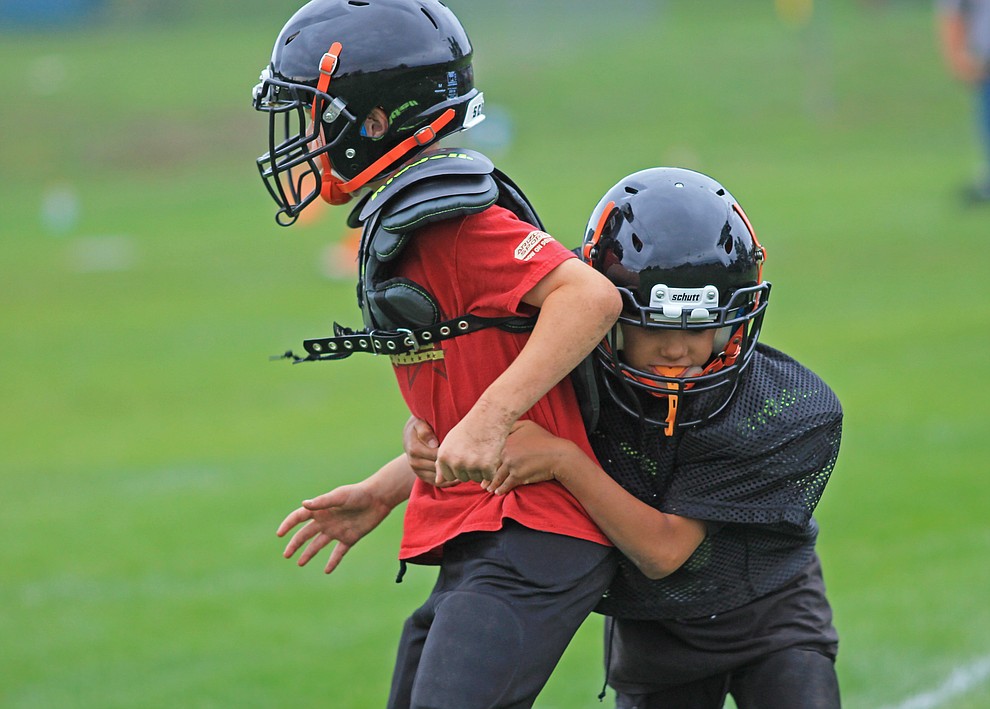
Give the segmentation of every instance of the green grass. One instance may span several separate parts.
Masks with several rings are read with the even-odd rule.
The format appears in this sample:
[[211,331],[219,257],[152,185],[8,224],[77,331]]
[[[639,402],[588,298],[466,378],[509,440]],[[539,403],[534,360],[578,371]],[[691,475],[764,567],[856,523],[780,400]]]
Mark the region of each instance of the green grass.
[[[399,515],[355,549],[331,578],[281,559],[274,528],[301,499],[364,475],[397,450],[404,410],[386,362],[370,359],[298,367],[266,358],[325,330],[332,320],[357,324],[352,284],[321,275],[323,249],[343,234],[342,214],[281,230],[253,166],[264,137],[247,98],[289,4],[219,23],[204,9],[197,23],[3,35],[0,57],[11,81],[0,111],[0,475],[4,502],[0,522],[0,707],[270,707],[309,702],[356,709],[383,705],[400,623],[430,589],[432,570],[416,567],[396,586]],[[766,270],[775,292],[763,337],[821,372],[843,399],[847,424],[838,468],[820,507],[821,552],[842,641],[838,666],[846,707],[887,707],[940,686],[954,671],[990,655],[990,524],[986,520],[989,311],[985,294],[990,208],[962,209],[956,194],[976,163],[966,91],[946,78],[936,52],[928,2],[821,2],[809,27],[781,23],[770,2],[566,3],[455,3],[476,44],[478,79],[489,101],[512,120],[513,142],[492,154],[535,200],[551,233],[575,246],[597,198],[622,175],[650,165],[680,163],[718,176],[744,204],[771,256]],[[542,709],[600,706],[600,617],[584,626],[537,705]],[[61,227],[41,218],[44,195],[62,187],[76,195],[78,218]],[[990,683],[983,681],[943,706],[976,707],[990,703]]]

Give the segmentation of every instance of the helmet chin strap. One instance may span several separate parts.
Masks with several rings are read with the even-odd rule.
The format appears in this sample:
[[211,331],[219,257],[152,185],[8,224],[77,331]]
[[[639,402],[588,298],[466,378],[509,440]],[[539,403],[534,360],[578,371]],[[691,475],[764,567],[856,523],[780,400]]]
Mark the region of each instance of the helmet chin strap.
[[342,182],[337,176],[333,174],[329,159],[325,152],[320,156],[323,167],[321,174],[321,186],[320,195],[323,200],[331,205],[338,206],[348,203],[352,199],[352,195],[348,192],[342,189]]
[[[352,193],[363,187],[411,151],[426,146],[435,141],[441,130],[455,118],[456,110],[448,108],[429,124],[423,127],[396,145],[350,180],[345,181],[335,175],[328,154],[324,152],[320,154],[322,168],[320,196],[327,203],[337,206],[345,204],[352,199]],[[317,87],[318,92],[326,94],[331,82],[332,75],[336,69],[342,46],[340,42],[334,42],[321,59]],[[314,99],[311,109],[311,120],[314,125],[322,126],[322,117],[317,115],[317,101]]]
[[[702,369],[696,366],[684,367],[655,366],[650,368],[654,373],[660,376],[672,378],[683,378],[697,376],[703,373]],[[664,394],[656,391],[655,396],[667,398],[668,409],[664,434],[669,437],[673,435],[675,427],[679,401],[679,396],[675,394]],[[660,384],[669,389],[677,389],[677,384],[664,382]],[[686,382],[685,389],[690,388],[691,384]]]
[[440,130],[452,121],[456,115],[455,109],[449,108],[428,125],[421,128],[395,146],[349,181],[343,182],[331,175],[331,193],[347,194],[348,201],[353,192],[363,187],[388,168],[414,150],[425,147],[436,140]]
[[449,108],[437,118],[395,146],[349,181],[342,180],[334,174],[327,152],[320,155],[323,168],[321,175],[321,198],[332,205],[342,205],[351,200],[353,192],[357,191],[411,151],[426,146],[435,141],[439,133],[456,115],[455,109]]
[[[342,205],[351,200],[351,196],[348,192],[341,189],[341,181],[333,175],[332,168],[327,152],[322,152],[320,156],[322,169],[320,176],[321,181],[320,194],[322,199],[332,205]],[[319,70],[320,74],[317,85],[317,91],[326,95],[333,74],[337,66],[342,47],[341,42],[334,42],[321,59]],[[322,131],[322,117],[317,115],[317,102],[314,98],[311,108],[311,121],[313,126],[320,126]]]

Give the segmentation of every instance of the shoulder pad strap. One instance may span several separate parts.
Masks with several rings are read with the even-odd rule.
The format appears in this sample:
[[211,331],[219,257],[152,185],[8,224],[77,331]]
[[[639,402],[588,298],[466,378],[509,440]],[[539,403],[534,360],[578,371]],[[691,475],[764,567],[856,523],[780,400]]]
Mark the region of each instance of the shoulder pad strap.
[[368,197],[364,203],[358,216],[358,221],[363,223],[375,212],[383,209],[386,204],[411,185],[424,180],[444,175],[490,175],[494,169],[494,165],[487,157],[475,151],[460,149],[449,149],[424,156],[401,169]]

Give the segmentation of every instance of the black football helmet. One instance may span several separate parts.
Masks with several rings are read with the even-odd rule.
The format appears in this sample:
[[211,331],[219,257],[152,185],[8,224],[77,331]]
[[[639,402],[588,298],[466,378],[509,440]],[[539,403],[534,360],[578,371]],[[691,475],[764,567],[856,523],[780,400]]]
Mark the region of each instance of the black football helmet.
[[[626,412],[665,427],[668,436],[677,428],[696,425],[717,415],[726,406],[735,391],[738,377],[752,358],[769,298],[770,284],[762,280],[762,268],[766,255],[740,205],[715,179],[687,169],[663,167],[640,171],[621,180],[605,194],[591,215],[582,247],[583,258],[617,285],[625,303],[619,321],[593,353],[607,392]],[[714,354],[701,373],[691,374],[687,371],[646,371],[632,368],[622,360],[621,325],[655,329],[716,329]]]
[[[332,204],[344,204],[359,187],[387,174],[418,151],[453,132],[475,125],[483,119],[484,96],[474,88],[471,42],[456,16],[438,0],[312,0],[296,12],[283,27],[276,41],[269,66],[265,68],[253,92],[254,108],[269,114],[269,150],[256,161],[264,182],[279,207],[276,219],[280,225],[292,224],[304,207],[320,196]],[[388,117],[388,131],[380,138],[363,135],[364,120],[377,107]]]

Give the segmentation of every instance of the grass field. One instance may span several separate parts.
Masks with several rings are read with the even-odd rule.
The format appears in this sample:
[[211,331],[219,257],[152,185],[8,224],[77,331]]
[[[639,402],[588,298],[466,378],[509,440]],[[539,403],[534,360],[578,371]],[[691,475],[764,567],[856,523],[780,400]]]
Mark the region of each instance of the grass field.
[[[397,451],[404,414],[386,360],[296,366],[266,360],[337,321],[358,324],[352,284],[323,276],[323,253],[343,232],[342,214],[280,230],[253,163],[263,144],[263,120],[250,109],[249,92],[293,3],[256,3],[231,21],[215,3],[198,3],[192,21],[2,34],[0,60],[9,79],[0,110],[0,474],[0,707],[279,707],[300,704],[358,709],[383,706],[399,624],[431,586],[432,570],[416,567],[396,586],[398,514],[352,552],[332,577],[285,561],[273,529],[301,499],[362,476]],[[819,510],[820,548],[842,642],[838,669],[849,708],[990,707],[990,564],[988,395],[990,206],[963,208],[957,195],[977,163],[966,90],[946,79],[934,45],[930,4],[920,1],[818,2],[806,24],[767,1],[452,2],[475,40],[477,77],[508,141],[496,144],[492,130],[476,138],[530,194],[554,235],[575,246],[596,199],[621,175],[650,165],[679,163],[718,176],[745,206],[771,256],[765,273],[775,287],[763,339],[796,355],[832,383],[847,410],[840,462]],[[596,707],[601,682],[598,616],[583,627],[538,703],[540,709]]]

